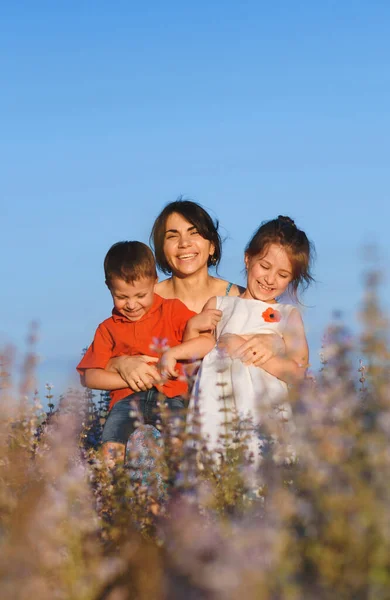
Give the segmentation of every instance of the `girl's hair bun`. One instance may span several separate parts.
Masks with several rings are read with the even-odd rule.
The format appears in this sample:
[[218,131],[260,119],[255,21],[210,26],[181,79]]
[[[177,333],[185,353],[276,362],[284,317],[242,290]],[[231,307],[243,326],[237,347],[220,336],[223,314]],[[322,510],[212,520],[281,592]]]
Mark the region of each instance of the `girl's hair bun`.
[[296,227],[294,220],[293,220],[289,217],[288,216],[278,215],[278,221],[279,221],[281,225],[289,225],[295,227]]

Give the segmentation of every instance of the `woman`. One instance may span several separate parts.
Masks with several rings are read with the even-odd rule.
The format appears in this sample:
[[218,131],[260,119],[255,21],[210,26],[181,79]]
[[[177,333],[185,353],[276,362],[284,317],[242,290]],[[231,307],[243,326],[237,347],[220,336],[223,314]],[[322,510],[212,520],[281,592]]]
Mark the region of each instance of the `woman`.
[[[210,298],[214,296],[237,296],[245,290],[223,279],[212,276],[209,272],[209,266],[217,267],[221,259],[222,244],[218,229],[218,222],[214,223],[208,212],[195,202],[179,198],[166,206],[156,219],[152,229],[150,239],[159,269],[170,277],[156,284],[155,292],[164,298],[178,298],[192,310],[199,313]],[[118,372],[134,392],[149,390],[160,376],[154,364],[158,359],[147,356],[136,357],[122,356],[111,360],[107,365],[107,369]],[[257,334],[251,337],[235,352],[235,356],[247,364],[259,366],[280,351],[280,340],[278,336]],[[209,310],[198,316],[202,320],[205,328],[214,329],[222,314],[219,310]]]
[[238,286],[219,278],[211,276],[208,270],[210,266],[218,267],[221,259],[222,245],[220,236],[218,232],[218,224],[215,224],[208,213],[196,203],[186,200],[178,200],[167,205],[156,219],[151,234],[151,240],[155,253],[157,265],[162,272],[171,276],[157,284],[155,292],[165,298],[178,298],[192,310],[199,314],[210,297],[214,295],[221,296],[227,295],[236,296],[241,292]]

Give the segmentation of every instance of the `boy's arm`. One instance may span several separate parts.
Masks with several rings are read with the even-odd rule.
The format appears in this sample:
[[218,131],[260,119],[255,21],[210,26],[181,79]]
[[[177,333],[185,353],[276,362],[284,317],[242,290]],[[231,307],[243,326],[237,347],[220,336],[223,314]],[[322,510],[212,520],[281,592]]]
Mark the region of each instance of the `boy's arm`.
[[169,353],[174,357],[176,361],[183,360],[198,360],[204,358],[205,355],[212,350],[215,345],[215,336],[211,333],[202,333],[196,338],[191,339],[171,348],[164,354]]
[[203,358],[215,345],[215,328],[223,313],[216,310],[216,297],[212,297],[206,303],[203,308],[201,313],[189,319],[184,330],[182,343],[167,350],[161,357],[158,366],[163,378],[173,377],[174,378],[180,376],[175,367],[178,360],[182,360],[195,361]]
[[260,366],[261,368],[283,381],[289,384],[297,383],[304,379],[308,365],[309,355],[307,342],[302,319],[298,309],[293,309],[288,320],[284,337],[286,352],[285,356],[274,356]]
[[106,390],[111,391],[128,387],[126,381],[117,373],[111,372],[101,368],[87,368],[80,376],[82,384],[91,389]]
[[189,319],[184,330],[183,338],[183,342],[196,338],[202,333],[213,333],[222,316],[222,311],[216,309],[216,297],[211,297],[204,306],[201,312]]
[[213,333],[205,333],[198,336],[198,337],[184,342],[167,350],[162,355],[158,366],[163,377],[178,377],[179,373],[175,369],[177,361],[182,360],[190,360],[194,361],[204,358],[205,355],[212,350],[215,345],[215,339]]

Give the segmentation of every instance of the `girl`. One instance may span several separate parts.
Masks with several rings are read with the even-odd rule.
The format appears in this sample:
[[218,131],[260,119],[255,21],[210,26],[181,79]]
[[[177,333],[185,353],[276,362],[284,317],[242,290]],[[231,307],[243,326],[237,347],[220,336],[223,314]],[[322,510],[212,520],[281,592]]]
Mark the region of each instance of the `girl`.
[[[245,249],[245,263],[247,274],[247,287],[240,297],[213,296],[206,304],[204,310],[217,309],[222,311],[222,317],[214,331],[206,331],[199,336],[165,352],[161,361],[161,368],[166,377],[177,377],[175,366],[177,361],[204,357],[190,402],[190,408],[197,401],[199,405],[202,433],[209,437],[210,449],[220,448],[221,435],[226,435],[227,413],[220,399],[231,402],[232,413],[240,422],[250,416],[254,425],[260,423],[262,410],[268,407],[279,408],[287,399],[288,384],[294,384],[304,378],[308,362],[308,347],[300,313],[294,305],[279,303],[278,298],[288,290],[296,297],[299,287],[312,281],[310,270],[312,247],[305,233],[297,228],[294,222],[288,217],[280,216],[276,219],[261,224]],[[285,351],[282,355],[272,356],[259,367],[253,366],[253,357],[257,351],[248,348],[243,356],[240,350],[244,342],[259,333],[264,334],[276,334],[284,339]],[[258,455],[258,441],[253,435],[249,444],[252,451]]]

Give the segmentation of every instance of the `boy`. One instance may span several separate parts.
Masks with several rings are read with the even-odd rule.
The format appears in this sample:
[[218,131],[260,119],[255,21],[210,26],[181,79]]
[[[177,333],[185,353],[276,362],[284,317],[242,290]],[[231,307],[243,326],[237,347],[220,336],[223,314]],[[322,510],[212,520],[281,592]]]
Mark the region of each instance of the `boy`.
[[157,276],[154,256],[149,247],[137,241],[115,243],[107,253],[104,263],[105,281],[113,298],[114,306],[111,317],[107,319],[97,328],[93,342],[77,367],[83,385],[93,389],[109,390],[111,398],[108,417],[105,423],[102,437],[104,457],[109,464],[124,460],[127,439],[134,429],[134,418],[130,414],[130,400],[135,401],[146,422],[155,423],[157,418],[156,411],[157,401],[164,402],[170,411],[184,409],[184,399],[188,391],[185,377],[155,381],[153,387],[147,391],[133,392],[118,373],[104,370],[111,358],[123,355],[135,356],[139,355],[160,356],[152,345],[153,339],[163,340],[163,344],[171,347],[199,334],[195,326],[186,324],[196,313],[188,309],[179,299],[164,299],[154,293]]

